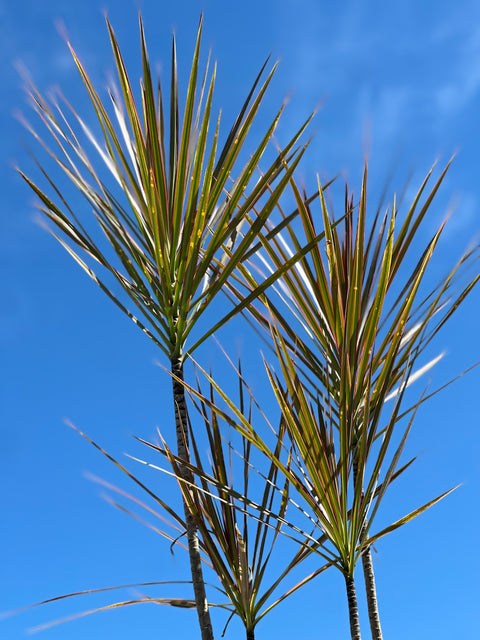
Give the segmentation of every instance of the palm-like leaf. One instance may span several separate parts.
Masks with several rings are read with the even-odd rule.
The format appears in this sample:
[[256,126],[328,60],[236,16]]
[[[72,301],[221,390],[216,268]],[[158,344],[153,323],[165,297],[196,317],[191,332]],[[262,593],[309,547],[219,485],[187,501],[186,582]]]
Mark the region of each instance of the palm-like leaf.
[[[410,271],[403,274],[417,232],[448,169],[448,164],[429,193],[425,191],[433,170],[429,172],[402,223],[398,224],[399,213],[394,201],[390,212],[381,219],[379,210],[371,223],[367,225],[367,174],[366,169],[356,216],[352,197],[346,196],[344,216],[339,226],[328,210],[322,188],[320,192],[321,212],[319,217],[324,227],[325,246],[314,238],[321,238],[311,207],[292,181],[304,234],[310,250],[277,282],[276,289],[284,304],[279,305],[270,294],[267,304],[267,314],[251,307],[256,319],[269,333],[271,313],[316,391],[338,396],[338,382],[341,377],[341,368],[347,366],[351,373],[345,378],[353,388],[345,387],[357,411],[364,405],[367,373],[371,372],[372,401],[381,404],[395,395],[414,354],[418,357],[476,284],[480,276],[476,275],[457,291],[457,282],[478,257],[478,246],[468,250],[435,289],[423,295],[421,286],[429,263],[444,227],[440,227]],[[298,228],[289,223],[287,227],[288,239],[281,234],[273,235],[264,245],[265,254],[263,266],[274,272],[292,255],[297,255],[301,244]],[[245,295],[242,286],[251,291],[258,279],[251,268],[247,278],[237,279],[238,287],[229,286],[238,298]],[[411,383],[415,374],[413,369],[405,384]],[[393,371],[389,371],[389,364],[394,363]]]
[[[211,470],[206,468],[197,444],[199,429],[189,429],[195,457],[191,463],[173,454],[162,438],[162,447],[138,438],[138,440],[170,461],[172,472],[137,458],[132,459],[176,477],[189,509],[193,513],[200,533],[199,542],[203,560],[216,574],[221,586],[209,585],[225,596],[226,603],[209,602],[209,606],[221,608],[240,617],[245,626],[247,640],[253,640],[256,624],[281,602],[331,566],[331,562],[327,562],[292,586],[282,595],[275,595],[282,583],[286,581],[292,571],[322,543],[312,539],[307,545],[282,530],[282,524],[287,523],[286,514],[290,501],[288,480],[278,483],[278,467],[269,461],[265,474],[255,468],[251,457],[252,447],[247,439],[241,437],[241,451],[235,449],[221,435],[217,413],[202,401],[197,405],[205,426]],[[152,490],[140,479],[84,433],[70,423],[75,430],[135,483],[156,504],[155,509],[116,486],[94,476],[90,477],[110,492],[114,492],[146,511],[160,522],[158,526],[106,495],[111,504],[149,527],[176,546],[187,548],[181,541],[185,527],[185,520],[172,503]],[[136,604],[153,603],[183,608],[195,608],[195,601],[187,598],[161,598],[141,594],[133,599],[123,600],[61,618],[35,628],[36,631],[67,622],[101,611]],[[54,597],[14,612],[71,598],[133,588],[192,583],[188,581],[157,581],[86,590]],[[248,407],[244,397],[251,393],[239,374],[239,409],[248,421],[252,423],[252,398]],[[283,547],[281,553],[277,552],[279,534],[294,540],[293,552],[288,556]],[[279,456],[284,448],[283,441],[285,430],[280,428],[274,453]],[[184,467],[195,477],[197,484],[185,480]],[[240,471],[241,486],[235,491],[235,472]],[[272,579],[270,566],[275,562],[276,577]],[[214,400],[214,389],[210,388],[210,401]],[[202,398],[200,385],[197,391],[198,397]],[[232,456],[236,457],[239,464],[232,463]]]
[[[203,504],[211,501],[204,496],[214,496],[244,513],[248,504],[250,518],[254,510],[272,522],[276,520],[284,526],[278,530],[300,544],[299,561],[315,552],[325,563],[317,571],[322,571],[329,566],[336,566],[345,577],[350,609],[350,621],[353,640],[360,637],[355,588],[353,578],[355,566],[365,550],[374,542],[405,524],[442,499],[454,489],[447,491],[388,526],[373,534],[369,533],[376,513],[388,487],[413,461],[398,469],[398,465],[414,416],[405,428],[399,445],[392,451],[390,446],[394,429],[398,424],[398,414],[405,390],[401,391],[385,427],[381,445],[370,452],[368,474],[366,465],[354,478],[351,449],[353,441],[365,436],[364,422],[354,428],[338,430],[330,409],[324,407],[319,397],[315,401],[302,385],[295,362],[281,335],[273,330],[273,337],[282,371],[279,376],[267,365],[267,372],[281,412],[281,427],[277,434],[278,444],[288,435],[291,445],[290,454],[287,447],[271,447],[253,422],[207,372],[202,372],[216,392],[218,398],[208,397],[184,383],[190,395],[198,399],[214,415],[220,417],[265,455],[271,464],[281,475],[275,485],[275,491],[283,497],[282,481],[289,483],[289,503],[294,506],[297,517],[293,517],[247,498],[244,493],[236,491],[226,482],[200,468],[188,464],[189,469],[203,480],[201,485],[185,482],[174,465],[174,474],[186,488],[184,492],[190,495],[189,503],[192,513],[204,515]],[[218,522],[210,527],[215,538],[220,530]],[[182,461],[169,453],[170,461],[179,465]]]
[[[181,541],[186,529],[185,519],[172,502],[164,500],[93,440],[71,423],[66,422],[70,426],[135,483],[155,504],[154,508],[116,486],[94,476],[89,477],[111,492],[115,492],[143,509],[160,521],[160,525],[156,526],[133,511],[111,498],[108,493],[104,496],[112,505],[133,517],[156,532],[162,537],[170,541],[172,550],[174,546],[179,546],[188,551],[188,547]],[[137,589],[137,597],[119,601],[54,620],[31,629],[32,633],[38,631],[71,621],[95,613],[116,608],[138,604],[152,603],[182,608],[195,608],[196,602],[190,598],[178,597],[152,597],[145,594],[138,594],[138,588],[171,585],[191,585],[193,581],[183,580],[169,580],[167,581],[154,581],[84,590],[53,597],[8,613],[5,615],[13,615],[32,608],[68,599],[100,593],[104,594],[115,591]],[[222,608],[231,613],[235,612],[230,603],[215,603],[210,602],[209,606]],[[211,566],[202,543],[200,539],[201,550],[204,554],[202,560]],[[215,585],[208,585],[212,588],[224,595],[224,591]]]
[[[142,329],[169,358],[173,373],[182,380],[187,341],[210,303],[242,262],[274,209],[305,149],[295,147],[305,123],[257,180],[255,172],[266,151],[283,110],[282,106],[243,166],[237,162],[276,67],[262,80],[265,62],[222,147],[219,117],[212,120],[215,67],[209,77],[208,66],[202,75],[200,68],[201,19],[198,31],[182,116],[178,87],[175,42],[173,42],[168,127],[165,115],[162,86],[152,78],[143,27],[140,19],[141,53],[143,77],[137,101],[114,31],[107,21],[120,88],[109,90],[110,107],[103,103],[80,60],[70,48],[95,114],[97,135],[65,99],[66,109],[57,102],[47,102],[33,86],[30,93],[35,110],[43,122],[52,144],[44,142],[31,125],[26,125],[87,202],[94,218],[86,221],[68,203],[60,188],[44,169],[40,167],[53,192],[52,197],[24,173],[20,172],[41,201],[41,210],[60,230],[52,233],[103,291]],[[211,640],[212,636],[194,523],[187,508],[185,515],[195,593],[203,640]],[[173,388],[178,452],[183,459],[188,459],[187,415],[183,387],[174,380]],[[234,310],[215,320],[192,341],[191,352],[246,303],[240,302]],[[97,160],[91,161],[86,147],[79,141],[81,134],[91,146]],[[123,297],[117,294],[115,283],[123,290]],[[104,278],[104,273],[113,279],[114,285]],[[120,188],[121,200],[114,194]]]
[[[289,482],[285,478],[280,484],[278,467],[270,461],[264,474],[253,466],[251,442],[241,436],[237,450],[223,434],[218,415],[213,408],[215,401],[214,387],[210,384],[209,407],[204,399],[200,384],[197,386],[197,408],[203,420],[208,444],[209,470],[200,452],[198,427],[190,430],[190,439],[194,454],[191,462],[176,457],[163,440],[162,447],[143,441],[154,450],[166,456],[179,483],[190,512],[194,515],[201,539],[201,544],[236,614],[240,617],[245,627],[247,640],[253,639],[256,624],[279,603],[329,567],[331,563],[326,563],[271,602],[272,596],[289,575],[311,552],[311,548],[296,544],[291,558],[283,551],[279,560],[279,553],[275,553],[278,538],[281,533],[289,502]],[[251,424],[253,419],[252,398],[247,401],[249,391],[238,368],[239,395],[238,407],[245,420]],[[272,454],[279,457],[284,447],[283,440],[286,431],[281,428],[278,432]],[[275,562],[277,577],[266,586],[268,567]],[[187,482],[180,471],[186,465],[197,481]],[[279,573],[277,566],[280,562],[282,567]]]
[[[401,417],[419,405],[400,411],[406,387],[434,364],[438,357],[418,369],[414,368],[422,352],[476,284],[480,276],[474,274],[457,291],[456,287],[461,274],[478,258],[478,246],[468,251],[433,291],[423,294],[423,280],[444,225],[434,235],[412,269],[406,270],[405,262],[419,228],[445,175],[446,168],[430,191],[426,192],[430,171],[401,224],[394,200],[390,213],[380,220],[379,212],[367,230],[367,176],[365,172],[358,209],[353,206],[353,197],[345,196],[345,215],[341,227],[332,218],[320,187],[321,216],[324,227],[326,250],[314,239],[319,237],[310,206],[292,182],[306,241],[312,249],[277,282],[276,288],[284,304],[279,306],[271,295],[262,298],[266,311],[252,306],[250,310],[260,325],[270,330],[281,367],[281,376],[269,369],[269,376],[285,421],[287,431],[298,452],[302,473],[297,473],[283,465],[282,470],[294,488],[301,492],[325,534],[337,550],[351,598],[353,571],[360,555],[369,553],[370,543],[414,517],[445,494],[370,538],[369,529],[399,461],[412,421],[404,428],[399,447],[391,451],[393,434]],[[274,273],[292,255],[297,254],[301,244],[297,229],[287,224],[288,240],[279,233],[264,243],[263,267]],[[238,297],[255,287],[254,269],[250,268],[229,289]],[[241,431],[269,456],[269,450],[258,434],[253,434],[244,422]],[[385,421],[385,402],[393,399],[395,405]],[[376,639],[382,637],[378,621],[371,627]],[[358,637],[358,619],[352,621],[352,636]]]
[[[413,459],[399,469],[398,465],[414,416],[404,430],[401,442],[393,452],[388,452],[392,429],[398,424],[398,412],[401,405],[402,394],[397,400],[384,430],[387,435],[376,453],[371,472],[366,477],[367,490],[363,490],[361,482],[353,482],[351,456],[344,465],[344,452],[352,442],[342,443],[344,437],[353,438],[352,432],[338,432],[336,425],[319,399],[313,400],[300,382],[294,359],[279,333],[275,333],[274,338],[282,371],[280,376],[266,363],[266,369],[281,412],[281,428],[276,434],[277,442],[284,442],[285,435],[289,436],[291,451],[287,444],[272,448],[262,436],[259,429],[212,377],[197,364],[198,368],[216,392],[217,398],[203,396],[200,390],[183,383],[192,397],[196,398],[213,413],[235,429],[265,455],[288,482],[289,486],[307,505],[307,511],[300,507],[290,495],[289,499],[309,522],[320,529],[321,533],[315,537],[290,519],[277,512],[275,517],[297,533],[302,534],[307,542],[322,546],[314,551],[328,559],[332,565],[351,575],[364,547],[397,528],[445,496],[448,492],[370,537],[365,536],[389,484],[412,464]],[[228,487],[227,483],[189,463],[189,467],[210,485],[240,500],[243,494]],[[271,516],[276,513],[244,496],[245,503],[262,513]],[[258,402],[254,401],[271,431],[273,428]],[[336,549],[333,553],[323,546],[327,542]],[[282,495],[281,483],[276,482],[276,491]],[[361,526],[368,519],[367,529]]]
[[[160,82],[155,92],[142,24],[140,22],[143,71],[140,109],[135,101],[133,89],[112,28],[108,24],[121,91],[109,90],[115,117],[111,117],[75,52],[71,51],[91,100],[101,133],[98,139],[84,121],[66,101],[71,119],[57,102],[52,106],[32,87],[31,94],[34,106],[58,149],[50,148],[28,124],[32,132],[85,198],[92,210],[99,227],[110,243],[119,261],[119,269],[113,265],[103,240],[95,238],[66,202],[57,186],[48,179],[58,198],[58,204],[22,172],[24,178],[40,198],[42,211],[61,231],[60,241],[87,272],[125,312],[132,317],[168,357],[183,357],[186,340],[201,315],[242,259],[273,210],[303,152],[293,149],[304,125],[258,179],[253,179],[257,167],[271,139],[283,109],[279,111],[246,164],[239,168],[236,162],[276,67],[261,85],[262,68],[223,147],[219,150],[220,117],[212,130],[212,104],[215,70],[208,79],[208,67],[199,83],[200,24],[189,81],[182,122],[180,127],[175,43],[173,48],[169,132],[165,131],[164,102]],[[147,322],[136,319],[115,293],[85,261],[82,252],[114,277]],[[75,133],[79,128],[122,190],[126,203],[119,202],[105,179],[103,170],[97,169]],[[221,322],[217,320],[190,348],[193,352]],[[236,241],[241,226],[245,227],[241,242]],[[284,160],[291,157],[292,165],[285,171]],[[234,167],[239,176],[232,181]]]

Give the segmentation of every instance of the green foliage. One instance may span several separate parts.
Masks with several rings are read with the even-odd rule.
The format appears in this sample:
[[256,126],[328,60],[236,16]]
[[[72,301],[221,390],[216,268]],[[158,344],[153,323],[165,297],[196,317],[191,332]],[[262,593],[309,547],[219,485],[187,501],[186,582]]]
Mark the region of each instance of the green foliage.
[[[218,413],[266,456],[307,506],[308,517],[318,530],[317,535],[303,529],[304,544],[338,568],[350,582],[358,560],[371,544],[413,519],[452,491],[447,491],[376,533],[369,531],[390,483],[413,462],[397,468],[418,406],[426,399],[422,396],[413,406],[404,407],[405,389],[435,364],[440,357],[414,369],[426,347],[479,281],[480,275],[468,276],[468,270],[478,257],[478,246],[467,251],[435,289],[423,292],[425,275],[444,225],[434,235],[412,268],[407,265],[414,239],[445,174],[444,170],[430,192],[424,193],[432,172],[429,173],[401,224],[395,202],[379,224],[378,213],[367,232],[367,174],[366,169],[358,208],[353,206],[353,197],[345,197],[345,215],[339,225],[328,212],[323,190],[319,189],[326,248],[318,241],[276,284],[285,305],[275,304],[269,291],[259,299],[263,305],[249,308],[260,327],[268,330],[281,371],[264,362],[281,414],[281,425],[289,443],[283,460],[208,373],[204,373],[223,403],[209,402],[210,409]],[[263,246],[274,271],[301,246],[297,230],[287,224],[291,247],[280,233]],[[318,236],[312,211],[291,180],[307,243]],[[240,299],[256,284],[253,267],[229,291]],[[285,524],[298,532],[298,522],[290,521]],[[189,392],[198,398],[198,392],[189,387]],[[465,283],[456,286],[463,274]],[[411,413],[410,421],[401,420]]]
[[[30,92],[34,107],[46,127],[52,147],[27,123],[28,128],[90,205],[99,233],[93,234],[68,204],[58,185],[41,169],[56,196],[56,201],[21,171],[20,173],[41,201],[41,210],[61,233],[51,232],[94,281],[155,343],[170,358],[184,357],[184,345],[200,317],[254,244],[289,180],[305,149],[294,148],[306,123],[256,179],[255,172],[271,140],[283,110],[283,105],[242,167],[238,159],[273,75],[275,66],[262,83],[264,64],[236,118],[223,146],[219,148],[220,118],[211,114],[216,71],[200,70],[201,20],[181,119],[175,41],[173,41],[168,128],[166,124],[163,93],[159,78],[157,86],[151,73],[143,26],[140,19],[141,48],[143,71],[140,106],[137,102],[113,29],[107,23],[115,60],[120,90],[110,89],[109,97],[115,118],[110,117],[108,104],[103,102],[74,51],[70,49],[91,102],[102,137],[97,139],[82,117],[64,100],[67,113],[57,101],[52,105],[32,86]],[[139,319],[103,279],[103,272],[110,274],[128,297]],[[216,319],[190,348],[191,353],[227,319]],[[120,202],[103,179],[105,168],[112,175],[120,189],[124,203]],[[79,128],[97,156],[93,162],[75,132]],[[104,245],[105,235],[118,260],[118,267],[113,263]],[[228,318],[246,305],[239,303]],[[92,269],[85,258],[101,269]]]
[[[175,382],[183,384],[196,407],[195,418],[178,430],[186,455],[174,454],[164,438],[160,444],[143,441],[169,468],[139,461],[176,477],[185,504],[198,529],[201,555],[219,580],[215,587],[227,601],[216,605],[240,617],[250,639],[259,620],[284,599],[332,565],[344,574],[352,603],[354,567],[371,544],[416,517],[448,494],[449,490],[375,533],[372,525],[389,486],[414,460],[399,464],[418,406],[434,394],[424,394],[408,405],[406,388],[438,362],[440,356],[423,363],[424,351],[480,279],[467,273],[478,257],[478,246],[467,251],[435,288],[424,291],[427,271],[444,228],[444,223],[412,261],[418,233],[449,166],[430,187],[432,168],[403,216],[394,200],[385,214],[368,215],[366,167],[358,205],[346,189],[344,215],[338,220],[330,213],[322,185],[312,199],[301,192],[293,176],[306,146],[296,146],[308,123],[304,123],[266,169],[259,170],[284,108],[280,108],[243,165],[239,159],[276,67],[262,81],[267,63],[262,67],[223,144],[219,118],[211,113],[216,71],[200,67],[201,20],[199,26],[184,104],[180,100],[175,44],[173,40],[169,100],[151,72],[143,25],[140,19],[140,37],[143,77],[137,101],[113,30],[107,21],[120,90],[110,89],[108,104],[103,102],[74,50],[70,49],[93,108],[99,138],[66,100],[49,102],[32,86],[30,93],[36,111],[45,126],[49,143],[26,125],[86,202],[94,215],[86,222],[69,203],[58,185],[39,164],[53,196],[21,171],[21,175],[39,198],[41,210],[54,225],[52,233],[101,289],[142,329],[181,372],[184,360],[235,314],[246,313],[275,353],[275,365],[263,361],[280,417],[273,447],[258,422],[261,415],[270,429],[269,411],[248,387],[240,367],[230,369],[239,389],[236,401],[199,365],[197,370],[208,380],[208,393],[172,374]],[[187,527],[185,515],[86,436],[82,434],[154,501],[158,512],[129,494],[108,486],[162,520],[158,533],[176,545]],[[234,306],[195,334],[200,319],[220,291],[226,292]],[[319,567],[278,597],[278,590],[306,558],[321,558]],[[102,609],[149,601],[187,609],[196,606],[191,598],[142,598],[110,604]],[[280,199],[288,187],[294,196],[296,210],[285,216]],[[293,552],[276,557],[279,540],[287,540]],[[225,437],[226,425],[237,430],[236,448]],[[240,485],[233,471],[232,454],[242,469]],[[117,197],[104,176],[107,169],[122,197]],[[280,224],[270,221],[274,209],[282,215]],[[271,578],[272,560],[282,568]],[[78,141],[81,133],[89,148]]]

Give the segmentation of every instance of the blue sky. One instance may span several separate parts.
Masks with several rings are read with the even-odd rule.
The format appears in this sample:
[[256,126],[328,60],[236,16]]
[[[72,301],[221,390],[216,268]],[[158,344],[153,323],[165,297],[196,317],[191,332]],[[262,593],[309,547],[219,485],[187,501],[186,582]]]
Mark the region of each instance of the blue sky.
[[[106,8],[134,77],[139,70],[137,12],[141,7],[152,59],[168,69],[172,30],[176,31],[180,68],[188,69],[200,11],[205,11],[204,45],[219,63],[216,99],[227,121],[231,119],[268,53],[282,61],[265,104],[264,122],[286,95],[291,98],[278,134],[282,142],[315,107],[322,106],[313,123],[315,134],[301,171],[306,181],[341,174],[358,189],[365,152],[370,158],[371,203],[393,169],[392,188],[400,191],[409,172],[414,171],[410,196],[432,164],[458,154],[424,228],[427,240],[452,203],[455,210],[433,266],[433,276],[440,276],[479,232],[478,149],[480,134],[480,7],[475,0],[458,2],[346,2],[278,1],[232,3],[194,0],[130,2],[0,0],[0,62],[3,87],[0,97],[1,158],[0,263],[4,275],[0,284],[1,418],[0,483],[3,488],[0,533],[0,611],[5,611],[64,593],[95,587],[184,577],[185,559],[179,551],[174,557],[157,535],[108,505],[84,474],[85,470],[120,484],[117,471],[63,422],[68,418],[118,458],[125,452],[144,454],[130,435],[153,438],[157,425],[168,434],[170,382],[154,362],[162,356],[102,294],[46,232],[33,222],[34,200],[11,167],[34,170],[25,147],[34,145],[13,115],[17,109],[29,113],[17,68],[22,61],[42,91],[58,84],[80,113],[87,100],[72,61],[56,25],[62,21],[77,52],[100,88],[114,67],[103,14]],[[385,639],[394,640],[423,635],[473,640],[477,633],[480,455],[478,404],[479,371],[474,371],[420,410],[407,450],[420,459],[393,490],[382,517],[392,520],[460,482],[462,487],[419,519],[379,543],[374,558]],[[311,640],[338,640],[349,635],[342,578],[331,572],[282,605],[258,626],[257,637],[267,640],[295,635]],[[197,633],[194,612],[144,605],[94,615],[41,633],[44,638],[116,637],[189,636]],[[448,353],[434,372],[433,384],[438,386],[479,359],[479,291],[475,292],[437,341],[437,348]],[[26,628],[111,601],[105,596],[43,607],[0,621],[0,634],[10,640],[24,637]],[[240,348],[250,359],[250,343],[239,322],[225,334],[232,351]],[[225,637],[243,638],[241,627],[233,622]],[[223,614],[214,613],[218,638],[226,620]],[[162,491],[162,477],[149,475],[156,489]],[[202,353],[207,361],[216,357],[215,347]],[[363,635],[368,637],[368,621],[362,609]],[[173,594],[164,586],[158,596]]]

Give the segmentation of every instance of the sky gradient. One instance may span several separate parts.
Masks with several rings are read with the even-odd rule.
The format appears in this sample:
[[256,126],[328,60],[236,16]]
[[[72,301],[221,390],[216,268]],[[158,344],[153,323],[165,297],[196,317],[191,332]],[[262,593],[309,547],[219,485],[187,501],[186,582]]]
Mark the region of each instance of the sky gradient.
[[[425,243],[453,206],[454,210],[432,266],[432,280],[442,276],[479,232],[480,50],[480,5],[474,0],[459,2],[343,2],[341,10],[313,0],[228,3],[182,0],[175,3],[85,0],[73,3],[0,0],[0,66],[3,85],[0,95],[0,224],[1,306],[0,313],[0,478],[3,504],[0,528],[0,612],[81,589],[157,580],[185,579],[186,559],[179,550],[173,557],[160,537],[103,501],[99,487],[84,477],[87,471],[130,489],[112,466],[63,422],[67,418],[119,459],[125,451],[141,457],[145,451],[130,436],[153,438],[157,426],[168,434],[170,385],[167,375],[155,363],[163,356],[77,267],[63,249],[35,223],[34,199],[13,169],[15,165],[35,175],[28,149],[39,150],[14,116],[18,109],[31,118],[18,68],[25,67],[42,91],[58,85],[80,113],[88,111],[86,94],[60,31],[64,29],[99,89],[105,86],[114,67],[103,14],[106,10],[134,79],[140,77],[137,9],[142,11],[151,60],[168,74],[172,31],[176,32],[179,68],[188,71],[200,12],[204,10],[204,48],[219,62],[215,101],[229,124],[267,55],[281,62],[261,113],[265,123],[287,96],[289,101],[277,136],[282,143],[314,109],[319,108],[311,129],[315,134],[299,174],[310,185],[339,174],[358,192],[365,155],[369,158],[370,200],[375,208],[386,180],[392,175],[388,199],[413,175],[405,196],[407,203],[435,160],[442,166],[457,154],[422,232]],[[475,370],[420,409],[404,457],[419,455],[417,463],[394,487],[383,508],[382,522],[390,522],[460,482],[463,486],[416,521],[378,543],[374,559],[385,640],[423,637],[477,639],[478,627],[480,444],[478,409],[479,370]],[[309,640],[342,640],[349,635],[342,576],[329,572],[277,608],[257,627],[258,640],[299,637]],[[195,613],[148,604],[98,614],[41,632],[45,640],[86,638],[197,637]],[[433,373],[432,385],[436,388],[480,359],[479,317],[480,299],[476,290],[436,341],[434,352],[447,352]],[[0,635],[11,640],[23,638],[28,628],[113,601],[105,595],[54,604],[0,620]],[[239,321],[218,337],[234,357],[239,349],[251,365],[253,385],[263,383],[256,373],[250,338]],[[182,596],[183,588],[162,587],[148,594]],[[241,624],[232,621],[225,638],[243,638]],[[216,637],[220,637],[227,616],[215,611]],[[215,346],[200,353],[207,363],[219,356]],[[152,474],[146,476],[160,492],[164,479]],[[368,619],[361,608],[363,638],[369,637]],[[128,589],[119,596],[128,600],[136,592]]]

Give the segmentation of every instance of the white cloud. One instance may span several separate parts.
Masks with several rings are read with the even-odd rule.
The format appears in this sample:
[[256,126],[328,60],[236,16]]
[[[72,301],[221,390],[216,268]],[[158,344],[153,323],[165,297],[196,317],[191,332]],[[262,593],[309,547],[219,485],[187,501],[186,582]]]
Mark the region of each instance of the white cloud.
[[455,234],[469,228],[476,234],[478,231],[478,219],[479,205],[477,196],[470,192],[466,192],[458,195],[452,205],[453,212],[448,221],[447,226],[447,231],[451,234]]
[[476,96],[480,91],[480,27],[476,27],[474,31],[469,33],[464,39],[458,53],[458,57],[454,62],[448,79],[435,90],[434,98],[439,114],[439,118],[449,118],[458,115]]
[[52,55],[51,60],[52,65],[54,69],[61,73],[68,73],[72,71],[76,70],[76,65],[73,57],[70,52],[67,48],[65,44],[62,44],[62,50],[57,49]]
[[363,120],[367,115],[372,124],[372,131],[374,140],[381,140],[385,144],[392,142],[396,142],[401,132],[407,124],[414,106],[416,96],[414,88],[404,85],[391,85],[382,87],[375,94],[371,88],[364,87],[357,106],[357,118]]
[[[293,30],[292,39],[296,44],[286,58],[293,87],[304,103],[324,101],[326,107],[320,122],[325,123],[324,140],[328,146],[331,138],[336,141],[335,155],[344,155],[364,137],[366,127],[372,130],[372,145],[383,151],[393,144],[393,152],[408,145],[437,145],[439,140],[448,141],[453,118],[459,118],[480,95],[480,23],[475,18],[476,10],[462,12],[448,11],[448,18],[439,16],[427,23],[409,24],[406,8],[398,8],[398,19],[406,28],[395,31],[386,13],[380,12],[375,20],[369,22],[364,9],[357,3],[348,3],[341,14],[322,11],[315,2],[302,2],[305,13],[311,17],[301,36]],[[285,13],[281,19],[288,21]]]

